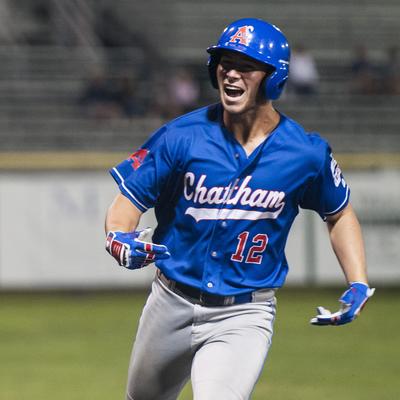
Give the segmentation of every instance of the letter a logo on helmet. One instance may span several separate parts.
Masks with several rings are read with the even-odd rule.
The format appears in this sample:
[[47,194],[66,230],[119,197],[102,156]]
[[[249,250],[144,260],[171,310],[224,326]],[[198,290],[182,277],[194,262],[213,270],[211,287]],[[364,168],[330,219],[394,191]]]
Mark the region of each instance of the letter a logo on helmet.
[[242,26],[238,28],[235,34],[231,36],[229,42],[235,43],[239,43],[248,46],[251,39],[251,35],[249,34],[254,31],[254,27],[250,25],[245,25],[247,26]]

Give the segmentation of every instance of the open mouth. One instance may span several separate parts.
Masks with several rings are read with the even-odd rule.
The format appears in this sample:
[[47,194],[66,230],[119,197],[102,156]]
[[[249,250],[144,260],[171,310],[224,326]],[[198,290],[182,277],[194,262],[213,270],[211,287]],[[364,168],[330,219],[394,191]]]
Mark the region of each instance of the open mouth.
[[245,91],[237,87],[231,86],[224,86],[224,91],[227,96],[232,97],[240,97],[244,92]]

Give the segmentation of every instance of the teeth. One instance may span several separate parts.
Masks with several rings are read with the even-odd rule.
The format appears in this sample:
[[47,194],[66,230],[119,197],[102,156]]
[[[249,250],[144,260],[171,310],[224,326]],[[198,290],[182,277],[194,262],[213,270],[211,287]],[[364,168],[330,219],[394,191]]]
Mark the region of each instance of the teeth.
[[230,97],[240,97],[244,92],[245,91],[240,88],[228,85],[226,85],[224,90],[226,94]]

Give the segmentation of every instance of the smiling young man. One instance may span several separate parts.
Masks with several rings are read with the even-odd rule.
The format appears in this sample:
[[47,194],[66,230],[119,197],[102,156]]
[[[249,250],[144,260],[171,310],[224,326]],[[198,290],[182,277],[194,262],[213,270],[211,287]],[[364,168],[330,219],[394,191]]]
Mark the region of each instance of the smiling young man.
[[[316,134],[309,134],[297,123],[276,110],[271,102],[279,97],[288,78],[290,53],[288,41],[278,28],[262,20],[250,18],[233,22],[223,32],[217,44],[207,49],[210,54],[208,68],[212,85],[219,90],[220,103],[194,111],[164,125],[138,150],[110,171],[121,191],[108,210],[106,221],[106,249],[121,265],[129,269],[138,269],[155,261],[157,273],[141,317],[128,373],[127,400],[175,400],[190,377],[195,400],[217,399],[221,400],[248,399],[262,370],[271,342],[276,309],[275,292],[284,284],[288,269],[284,251],[289,230],[300,208],[314,209],[326,222],[332,245],[349,287],[340,299],[342,305],[339,311],[333,314],[321,307],[311,323],[317,325],[342,325],[355,319],[374,290],[368,286],[362,237],[360,227],[349,201],[349,189],[326,141]],[[154,244],[147,240],[148,231],[136,231],[142,212],[154,206],[158,224],[153,238]]]
[[223,115],[223,121],[224,125],[235,137],[244,148],[247,154],[250,154],[268,135],[278,124],[280,119],[280,115],[273,107],[271,101],[268,100],[263,90],[264,82],[274,71],[270,66],[253,59],[241,53],[227,50],[221,50],[219,55],[220,59],[216,72],[221,102],[224,110]]

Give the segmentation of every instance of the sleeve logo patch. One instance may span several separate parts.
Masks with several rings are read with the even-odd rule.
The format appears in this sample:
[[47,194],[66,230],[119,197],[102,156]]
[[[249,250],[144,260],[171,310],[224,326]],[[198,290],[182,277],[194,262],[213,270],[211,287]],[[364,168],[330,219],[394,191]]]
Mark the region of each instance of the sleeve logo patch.
[[131,161],[131,165],[134,170],[136,170],[141,166],[149,152],[149,150],[145,149],[140,149],[129,156],[129,158]]
[[342,172],[337,162],[334,158],[332,154],[330,154],[331,159],[331,163],[330,166],[332,174],[334,181],[335,186],[338,187],[341,183],[343,187],[346,187],[346,183],[343,177],[342,176]]

